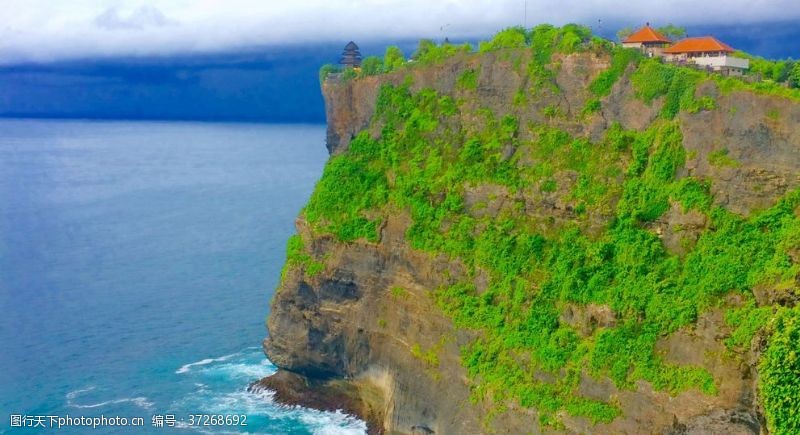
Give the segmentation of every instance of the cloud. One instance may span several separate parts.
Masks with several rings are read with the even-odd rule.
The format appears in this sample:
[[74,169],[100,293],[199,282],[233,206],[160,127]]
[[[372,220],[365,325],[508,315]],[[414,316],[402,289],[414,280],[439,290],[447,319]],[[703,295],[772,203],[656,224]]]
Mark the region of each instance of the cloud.
[[104,12],[97,16],[94,20],[95,25],[103,29],[112,30],[120,30],[127,29],[138,30],[153,27],[160,27],[177,24],[177,22],[166,17],[160,10],[153,6],[147,5],[143,5],[128,14],[123,14],[118,7],[110,7]]
[[0,63],[27,61],[47,61],[82,57],[163,55],[231,50],[257,46],[326,41],[395,40],[420,37],[457,38],[484,36],[506,26],[547,22],[558,24],[575,22],[608,28],[614,26],[672,22],[685,25],[731,25],[800,20],[800,4],[795,0],[706,0],[700,8],[696,0],[621,1],[617,0],[512,0],[326,0],[283,1],[245,0],[76,0],[60,2],[49,0],[0,0],[0,10],[6,11],[0,26]]

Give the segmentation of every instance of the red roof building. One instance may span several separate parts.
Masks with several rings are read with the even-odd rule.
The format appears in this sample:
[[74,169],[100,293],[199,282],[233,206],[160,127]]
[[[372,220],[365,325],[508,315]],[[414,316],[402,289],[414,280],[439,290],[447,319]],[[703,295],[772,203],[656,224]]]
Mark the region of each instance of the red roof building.
[[740,75],[749,68],[749,59],[731,56],[735,49],[711,36],[687,38],[679,41],[663,51],[667,61],[679,63],[686,63],[693,64],[699,67],[729,75]]
[[692,54],[713,53],[717,54],[726,53],[733,53],[735,50],[726,44],[709,35],[705,37],[699,37],[687,38],[679,41],[664,51],[667,54]]
[[671,44],[671,40],[652,28],[648,22],[645,26],[628,36],[622,43],[623,47],[628,48],[635,48],[639,49],[645,54],[651,57],[656,56],[661,56],[664,48]]
[[623,42],[623,44],[637,44],[671,43],[672,41],[654,29],[647,23],[645,26],[628,36]]

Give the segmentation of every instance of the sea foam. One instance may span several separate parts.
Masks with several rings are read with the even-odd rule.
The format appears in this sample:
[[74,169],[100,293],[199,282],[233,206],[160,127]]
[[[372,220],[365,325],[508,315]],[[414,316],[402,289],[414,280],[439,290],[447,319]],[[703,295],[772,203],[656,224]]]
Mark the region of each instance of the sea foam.
[[151,410],[155,404],[146,397],[141,396],[137,397],[121,398],[103,401],[97,403],[81,404],[75,402],[76,398],[96,389],[92,386],[87,388],[75,390],[66,394],[67,404],[68,407],[80,409],[90,409],[124,403],[132,403],[138,407],[145,410]]
[[190,371],[192,367],[208,365],[217,362],[222,362],[240,354],[241,353],[235,353],[216,358],[209,358],[203,359],[199,361],[186,364],[180,367],[175,373],[180,374],[186,373]]

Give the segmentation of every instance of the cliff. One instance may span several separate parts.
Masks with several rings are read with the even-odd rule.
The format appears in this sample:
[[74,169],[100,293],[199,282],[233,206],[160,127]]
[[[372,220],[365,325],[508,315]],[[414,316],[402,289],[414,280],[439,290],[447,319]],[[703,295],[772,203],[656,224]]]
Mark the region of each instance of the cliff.
[[[273,300],[264,349],[283,373],[338,392],[359,402],[343,406],[370,419],[370,432],[442,434],[501,433],[789,433],[800,428],[795,410],[800,403],[799,321],[800,251],[800,106],[792,93],[660,63],[594,40],[568,44],[569,29],[538,28],[526,46],[488,49],[405,66],[387,74],[323,81],[331,158],[309,203],[297,220],[281,282]],[[264,380],[269,388],[292,390],[286,383]]]

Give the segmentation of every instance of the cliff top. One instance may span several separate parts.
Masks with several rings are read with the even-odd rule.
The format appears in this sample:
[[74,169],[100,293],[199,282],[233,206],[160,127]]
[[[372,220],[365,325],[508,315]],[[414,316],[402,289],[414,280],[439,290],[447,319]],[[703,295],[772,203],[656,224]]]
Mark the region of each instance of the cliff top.
[[[366,57],[360,69],[343,68],[330,64],[322,66],[320,70],[320,80],[324,81],[330,76],[340,80],[348,80],[356,78],[390,73],[395,71],[436,64],[454,56],[477,55],[496,50],[530,48],[534,50],[553,51],[565,54],[588,51],[611,54],[622,47],[612,41],[593,35],[589,27],[573,24],[566,25],[560,28],[545,23],[534,28],[512,27],[500,31],[489,40],[480,42],[476,51],[470,43],[454,44],[446,41],[440,44],[428,39],[421,39],[416,50],[407,60],[399,47],[389,45],[383,58],[375,56]],[[800,100],[800,63],[789,60],[770,60],[739,51],[734,55],[746,58],[751,62],[750,68],[741,79],[744,88],[781,95]]]

